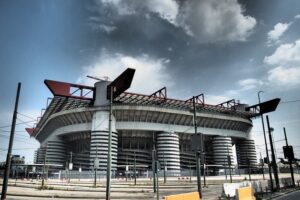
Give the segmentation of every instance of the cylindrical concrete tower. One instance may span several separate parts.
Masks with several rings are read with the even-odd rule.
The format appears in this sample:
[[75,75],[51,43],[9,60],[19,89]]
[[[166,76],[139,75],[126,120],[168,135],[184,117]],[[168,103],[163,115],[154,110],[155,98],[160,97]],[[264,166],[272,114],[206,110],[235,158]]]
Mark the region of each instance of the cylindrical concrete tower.
[[59,164],[63,166],[66,164],[65,161],[65,160],[69,160],[68,156],[65,155],[69,155],[68,152],[66,152],[65,144],[63,140],[59,139],[59,137],[56,137],[56,140],[52,140],[47,142],[46,157],[46,162],[52,164]]
[[228,165],[228,157],[226,156],[230,156],[231,160],[231,163],[233,163],[232,148],[232,141],[230,137],[218,136],[216,136],[212,138],[212,144],[213,156],[214,164],[217,165]]
[[158,159],[161,164],[162,167],[164,167],[164,163],[167,167],[167,170],[170,171],[176,172],[176,173],[180,172],[180,161],[179,142],[179,137],[177,133],[163,132],[161,132],[157,134],[157,155]]
[[255,166],[257,163],[257,159],[256,155],[255,144],[254,140],[250,139],[240,139],[238,140],[237,140],[236,144],[237,160],[240,168],[246,168],[248,167],[248,163],[247,159],[249,159],[249,162],[250,166]]

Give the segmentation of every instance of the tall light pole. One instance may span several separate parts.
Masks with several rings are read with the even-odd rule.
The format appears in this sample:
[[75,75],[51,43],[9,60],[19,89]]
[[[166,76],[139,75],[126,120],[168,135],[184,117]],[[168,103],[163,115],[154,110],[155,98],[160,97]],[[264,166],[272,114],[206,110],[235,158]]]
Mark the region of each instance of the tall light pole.
[[[202,198],[201,180],[201,156],[203,152],[202,151],[203,142],[202,141],[202,135],[200,132],[200,137],[201,141],[200,142],[201,147],[200,150],[197,150],[196,155],[197,177],[197,183],[199,195],[200,198]],[[193,109],[194,125],[195,135],[197,135],[197,127],[196,110],[196,98],[197,97],[193,96]]]
[[272,137],[270,124],[269,121],[268,115],[266,115],[268,129],[269,135],[270,146],[271,150],[272,162],[271,166],[273,167],[274,177],[276,185],[276,190],[279,190],[280,188],[278,173],[278,169],[275,156],[273,141]]
[[106,174],[107,176],[106,185],[106,200],[110,200],[111,181],[111,152],[112,128],[112,108],[113,98],[114,86],[110,86],[110,95],[109,112],[109,126],[108,149],[107,166],[107,170]]
[[[262,112],[261,114],[261,109],[260,111],[260,116],[261,118],[263,131],[265,144],[266,151],[267,161],[269,172],[270,179],[271,189],[273,192],[273,186],[272,175],[270,166],[270,162],[268,150],[266,135],[265,131],[264,120]],[[260,97],[260,93],[264,92],[263,91],[259,91],[258,94],[258,99],[260,105],[261,102]]]

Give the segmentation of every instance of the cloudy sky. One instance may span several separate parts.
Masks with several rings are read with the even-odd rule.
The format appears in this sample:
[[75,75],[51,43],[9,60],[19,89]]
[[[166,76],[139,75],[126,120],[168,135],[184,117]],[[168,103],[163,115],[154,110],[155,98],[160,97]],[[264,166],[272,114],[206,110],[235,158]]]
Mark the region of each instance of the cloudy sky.
[[[233,98],[248,104],[257,104],[257,92],[263,90],[261,97],[262,101],[278,97],[282,100],[276,112],[270,114],[271,125],[274,129],[275,142],[284,138],[282,128],[286,126],[289,142],[295,146],[295,153],[300,157],[300,139],[298,131],[300,126],[300,0],[250,0],[143,0],[98,0],[92,1],[62,0],[1,0],[0,5],[0,73],[1,111],[0,126],[0,161],[5,159],[17,83],[22,82],[18,121],[16,136],[13,153],[25,155],[28,162],[32,162],[34,148],[39,147],[38,143],[24,132],[25,127],[32,126],[33,120],[40,115],[40,110],[45,107],[47,98],[52,96],[43,83],[43,79],[49,79],[93,85],[93,81],[86,78],[87,74],[97,76],[109,76],[112,80],[127,67],[136,68],[136,74],[131,91],[150,94],[164,86],[168,87],[168,97],[185,99],[204,92],[207,104],[216,104]],[[257,151],[265,154],[263,147],[262,127],[259,118],[254,120],[253,134],[256,140]],[[279,141],[275,144],[279,155],[283,142]]]

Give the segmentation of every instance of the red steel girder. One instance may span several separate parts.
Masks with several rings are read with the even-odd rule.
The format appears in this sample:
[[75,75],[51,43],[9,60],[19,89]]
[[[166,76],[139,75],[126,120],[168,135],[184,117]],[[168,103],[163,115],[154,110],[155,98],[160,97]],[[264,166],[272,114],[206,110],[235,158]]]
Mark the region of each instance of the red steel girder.
[[218,106],[216,107],[229,108],[234,107],[239,104],[237,103],[236,103],[235,99],[231,99],[231,100],[221,103],[215,106]]
[[157,97],[165,99],[167,98],[167,89],[168,88],[164,87],[159,90],[150,95],[151,96]]
[[34,128],[25,128],[25,129],[30,136],[31,136],[34,130]]
[[[88,100],[92,100],[95,98],[87,97],[87,95],[92,92],[94,97],[94,87],[70,83],[56,81],[50,80],[45,80],[44,82],[49,89],[55,97],[56,96],[69,97],[79,99]],[[80,95],[78,95],[74,94],[78,91],[80,91]],[[71,89],[75,89],[75,91],[71,92]]]

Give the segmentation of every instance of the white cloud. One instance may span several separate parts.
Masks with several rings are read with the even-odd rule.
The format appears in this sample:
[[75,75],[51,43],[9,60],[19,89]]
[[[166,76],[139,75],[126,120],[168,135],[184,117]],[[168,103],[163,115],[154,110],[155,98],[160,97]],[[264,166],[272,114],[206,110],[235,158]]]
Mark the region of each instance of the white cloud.
[[268,82],[274,85],[285,86],[285,89],[290,88],[296,86],[300,84],[300,40],[298,40],[293,43],[280,45],[275,51],[273,54],[264,58],[264,62],[273,68],[268,71],[267,78]]
[[300,84],[300,67],[294,67],[288,68],[280,66],[273,69],[268,72],[268,80],[272,83],[274,83],[279,86],[284,86],[293,87]]
[[176,17],[178,13],[178,4],[173,0],[143,0],[141,1],[137,0],[99,0],[104,4],[114,6],[120,15],[130,15],[134,14],[139,10],[146,10],[151,12],[156,13],[162,18],[170,22],[170,23],[174,23]]
[[229,100],[233,98],[228,97],[225,93],[225,95],[205,95],[205,103],[208,104],[212,105],[216,105]]
[[270,65],[285,66],[291,67],[292,66],[300,64],[300,40],[298,40],[293,43],[285,44],[279,46],[272,55],[268,56],[265,57],[264,60],[265,63]]
[[277,23],[274,27],[269,33],[268,31],[268,43],[271,44],[273,42],[278,42],[278,41],[283,34],[287,31],[291,24],[292,23]]
[[138,57],[133,57],[121,54],[114,54],[110,55],[106,53],[102,53],[97,62],[90,66],[84,67],[83,71],[83,75],[79,78],[77,82],[88,85],[93,85],[95,81],[91,79],[87,79],[85,75],[90,75],[98,77],[108,76],[112,81],[127,68],[135,68],[136,70],[135,74],[130,90],[131,91],[137,92],[145,94],[150,94],[159,89],[165,86],[169,87],[173,85],[172,79],[166,71],[165,65],[171,60],[167,59],[154,59],[147,55],[143,55]]
[[183,6],[182,6],[177,19],[179,25],[184,28],[186,32],[190,35],[194,37],[201,43],[207,43],[235,41],[245,41],[252,31],[256,24],[256,19],[250,16],[245,16],[244,11],[241,5],[235,0],[228,0],[224,1],[214,0],[191,0],[189,1],[184,1]]
[[241,87],[240,91],[244,91],[257,88],[259,86],[263,85],[263,81],[257,79],[251,78],[247,78],[249,79],[245,79],[238,81],[239,86]]
[[296,19],[300,19],[300,14],[297,15],[293,17]]
[[108,34],[117,29],[115,26],[111,26],[103,24],[99,25],[98,29],[107,33],[108,33]]

